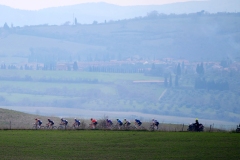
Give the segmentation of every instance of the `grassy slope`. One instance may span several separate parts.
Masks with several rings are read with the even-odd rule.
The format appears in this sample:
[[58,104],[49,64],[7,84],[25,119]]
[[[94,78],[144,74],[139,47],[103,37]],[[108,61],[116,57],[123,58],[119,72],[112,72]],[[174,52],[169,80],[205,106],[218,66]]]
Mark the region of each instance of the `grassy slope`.
[[127,132],[111,131],[26,131],[18,131],[8,130],[6,131],[0,131],[0,155],[2,159],[81,159],[238,159],[240,155],[238,150],[240,146],[239,142],[240,138],[238,134],[230,133],[198,133],[164,132],[143,132],[131,131]]
[[[48,117],[36,115],[30,114],[25,113],[12,110],[4,109],[0,108],[0,127],[1,129],[8,128],[10,127],[10,121],[11,123],[11,127],[13,128],[22,128],[26,129],[27,128],[31,128],[34,122],[36,121],[33,119],[37,118],[41,119],[44,123],[43,124],[45,125]],[[51,118],[56,124],[56,125],[60,123],[60,119],[53,116],[48,118]],[[71,123],[72,125],[72,122]]]
[[68,41],[51,38],[47,38],[39,36],[19,35],[13,34],[9,34],[9,35],[5,37],[0,39],[0,46],[1,48],[0,55],[13,56],[13,55],[22,56],[28,56],[30,53],[30,48],[49,48],[47,49],[53,48],[57,48],[61,50],[64,50],[71,53],[83,52],[90,49],[93,50],[100,50],[104,49],[104,47],[94,46],[82,44],[77,43]]

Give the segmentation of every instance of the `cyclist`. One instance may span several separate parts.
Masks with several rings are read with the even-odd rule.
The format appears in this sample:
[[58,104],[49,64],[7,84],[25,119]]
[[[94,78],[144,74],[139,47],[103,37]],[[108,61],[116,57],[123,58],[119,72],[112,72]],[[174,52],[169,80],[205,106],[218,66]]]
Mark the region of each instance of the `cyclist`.
[[113,123],[110,119],[106,119],[106,127],[109,128],[113,125]]
[[142,122],[140,120],[136,119],[135,120],[135,124],[136,128],[139,128],[141,126]]
[[49,118],[48,117],[48,122],[47,126],[50,127],[52,127],[54,125],[54,121],[53,121]]
[[38,128],[40,128],[42,124],[42,121],[41,120],[36,118],[35,121],[35,126],[36,124]]
[[117,120],[118,128],[120,129],[123,124],[120,119],[115,119]]
[[66,119],[61,118],[61,122],[60,125],[64,125],[67,126],[68,122]]
[[75,118],[74,121],[74,122],[73,126],[76,127],[76,126],[79,127],[81,123],[80,120],[79,120]]
[[158,131],[158,129],[159,123],[156,119],[152,119],[152,125],[153,125],[155,129],[156,126]]
[[125,118],[123,122],[124,127],[129,127],[131,123],[129,122],[131,121],[129,121]]
[[91,120],[91,124],[90,124],[93,130],[94,129],[95,129],[97,124],[97,120],[92,118],[89,120]]

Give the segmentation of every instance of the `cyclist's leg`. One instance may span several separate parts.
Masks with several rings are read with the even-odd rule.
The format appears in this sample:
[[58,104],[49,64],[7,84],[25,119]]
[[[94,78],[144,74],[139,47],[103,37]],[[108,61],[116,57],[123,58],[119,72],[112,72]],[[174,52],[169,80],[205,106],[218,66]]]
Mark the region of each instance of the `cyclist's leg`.
[[94,129],[96,129],[97,123],[94,123]]
[[134,125],[136,129],[138,129],[138,125],[135,121]]
[[118,124],[118,128],[119,130],[121,126],[119,125],[121,124]]

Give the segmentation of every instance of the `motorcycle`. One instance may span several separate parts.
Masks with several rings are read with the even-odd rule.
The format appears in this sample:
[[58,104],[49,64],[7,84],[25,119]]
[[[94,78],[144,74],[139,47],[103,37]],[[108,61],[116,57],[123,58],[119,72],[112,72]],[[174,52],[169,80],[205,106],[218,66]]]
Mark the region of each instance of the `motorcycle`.
[[201,124],[200,123],[198,129],[196,123],[193,123],[189,125],[187,130],[190,131],[198,131],[199,132],[204,131],[204,126]]
[[236,132],[239,133],[240,133],[240,123],[239,126],[237,126]]

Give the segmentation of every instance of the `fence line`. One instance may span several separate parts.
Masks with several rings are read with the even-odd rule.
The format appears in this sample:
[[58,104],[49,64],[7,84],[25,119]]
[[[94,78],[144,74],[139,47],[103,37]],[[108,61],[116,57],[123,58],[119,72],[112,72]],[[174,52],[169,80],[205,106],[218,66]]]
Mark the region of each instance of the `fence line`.
[[[7,121],[0,120],[0,129],[32,129],[33,127],[33,123],[35,122],[29,123],[24,122],[26,123],[16,121],[6,120]],[[171,132],[173,131],[178,132],[182,132],[187,131],[189,124],[179,123],[168,123],[164,122],[166,123],[160,123],[159,126],[159,131],[167,131]],[[231,125],[207,124],[203,124],[204,126],[204,131],[207,132],[220,132],[235,131],[237,127],[237,125]],[[150,122],[143,122],[143,127],[148,130],[151,124]],[[104,122],[104,120],[99,120],[98,129],[104,129],[104,125],[100,125],[100,123],[103,124]],[[81,129],[87,129],[86,126],[87,126],[85,122],[83,121],[82,120]],[[65,129],[69,129],[69,127],[67,128],[63,128]]]

